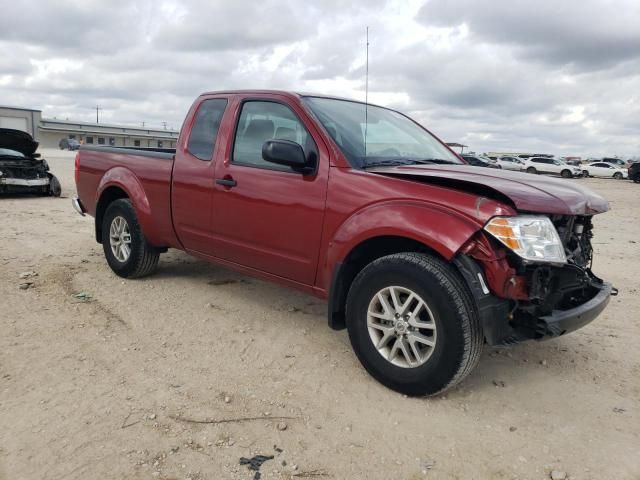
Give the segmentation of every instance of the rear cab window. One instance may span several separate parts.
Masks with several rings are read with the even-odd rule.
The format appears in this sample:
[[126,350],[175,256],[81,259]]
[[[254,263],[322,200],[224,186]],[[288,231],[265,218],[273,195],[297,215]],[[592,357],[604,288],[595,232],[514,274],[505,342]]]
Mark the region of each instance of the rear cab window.
[[227,104],[227,99],[217,98],[204,100],[200,105],[196,114],[187,145],[187,150],[198,159],[205,161],[211,161],[216,140],[221,121]]

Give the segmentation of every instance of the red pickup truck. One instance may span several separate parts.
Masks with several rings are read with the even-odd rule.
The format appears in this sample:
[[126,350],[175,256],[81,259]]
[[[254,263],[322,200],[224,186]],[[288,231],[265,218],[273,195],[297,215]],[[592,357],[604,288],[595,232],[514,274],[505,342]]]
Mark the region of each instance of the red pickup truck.
[[373,377],[392,389],[411,395],[436,394],[461,381],[478,363],[483,344],[504,345],[559,336],[589,323],[604,309],[615,289],[592,273],[592,215],[608,211],[608,202],[573,181],[470,166],[427,130],[403,114],[390,109],[332,97],[273,91],[223,91],[203,94],[194,102],[183,125],[176,149],[82,146],[74,163],[78,196],[72,200],[77,211],[95,217],[95,234],[114,273],[128,279],[148,275],[156,269],[160,254],[173,247],[201,258],[328,299],[328,321],[331,329],[347,328],[356,355]]

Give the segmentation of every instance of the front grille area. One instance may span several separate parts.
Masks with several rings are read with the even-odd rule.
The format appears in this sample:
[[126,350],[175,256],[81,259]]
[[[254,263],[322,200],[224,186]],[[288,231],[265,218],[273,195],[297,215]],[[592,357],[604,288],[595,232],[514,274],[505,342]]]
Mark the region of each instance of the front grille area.
[[593,251],[591,244],[591,240],[593,236],[593,231],[592,218],[589,216],[553,216],[552,220],[564,245],[568,263],[583,268],[588,268],[591,264]]

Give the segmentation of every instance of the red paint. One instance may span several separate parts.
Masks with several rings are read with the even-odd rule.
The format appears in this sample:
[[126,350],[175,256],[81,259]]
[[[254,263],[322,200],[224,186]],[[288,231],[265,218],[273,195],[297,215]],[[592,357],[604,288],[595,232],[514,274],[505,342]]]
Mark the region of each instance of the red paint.
[[461,248],[460,252],[472,257],[479,262],[485,273],[489,289],[498,297],[520,300],[529,300],[526,277],[517,275],[516,270],[511,267],[507,260],[507,255],[505,250],[501,248],[497,248],[492,245],[487,235],[483,232],[478,232],[465,246]]
[[[479,172],[471,167],[401,167],[380,169],[376,173],[351,168],[337,146],[306,108],[297,94],[267,91],[205,93],[197,99],[185,119],[173,160],[136,155],[129,150],[115,151],[80,150],[76,181],[79,198],[88,213],[95,216],[97,203],[107,187],[121,188],[133,202],[145,235],[152,245],[182,249],[200,257],[232,267],[247,273],[301,289],[322,297],[327,296],[334,269],[360,243],[377,236],[397,236],[410,238],[422,243],[449,261],[462,249],[478,260],[484,268],[490,289],[501,297],[526,298],[526,286],[509,265],[503,252],[495,248],[480,231],[486,222],[495,215],[515,215],[519,210],[573,214],[582,211],[603,211],[607,204],[585,190],[561,184],[542,185],[532,176],[527,185],[523,177],[500,171]],[[308,175],[249,167],[230,163],[235,126],[242,100],[247,98],[277,101],[288,105],[305,125],[317,145],[319,156],[318,170]],[[188,137],[198,105],[208,98],[224,98],[228,100],[211,161],[202,161],[187,152]],[[428,177],[474,184],[503,195],[500,201],[449,186],[437,186]],[[232,188],[214,183],[221,178],[235,180],[238,184]]]

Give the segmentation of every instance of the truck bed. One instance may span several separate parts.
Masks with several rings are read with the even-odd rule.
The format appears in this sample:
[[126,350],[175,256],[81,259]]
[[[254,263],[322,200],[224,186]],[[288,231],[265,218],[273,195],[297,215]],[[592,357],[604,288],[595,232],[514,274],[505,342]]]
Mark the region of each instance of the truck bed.
[[120,188],[128,193],[141,221],[147,226],[145,233],[154,244],[160,246],[174,246],[177,242],[171,219],[171,181],[175,149],[128,147],[96,146],[83,145],[79,150],[78,187],[78,196],[87,212],[95,217],[98,199],[107,188],[114,189]]

